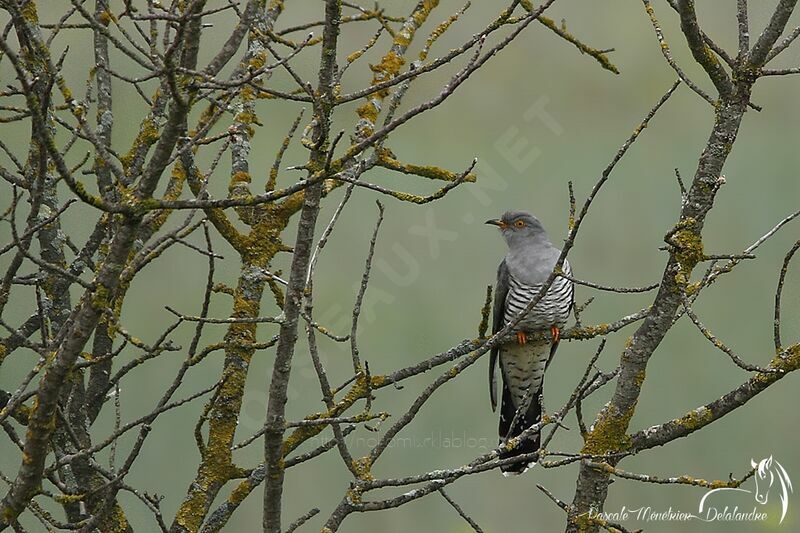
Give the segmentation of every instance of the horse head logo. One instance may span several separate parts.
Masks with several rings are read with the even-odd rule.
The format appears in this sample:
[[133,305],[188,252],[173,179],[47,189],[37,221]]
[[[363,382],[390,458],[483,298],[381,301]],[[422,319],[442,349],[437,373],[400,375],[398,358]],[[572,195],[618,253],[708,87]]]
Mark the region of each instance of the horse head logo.
[[781,516],[779,524],[783,522],[788,509],[788,496],[793,490],[792,484],[788,474],[779,462],[771,456],[757,462],[751,459],[751,466],[754,471],[755,491],[735,487],[726,487],[709,490],[700,500],[699,511],[703,513],[707,498],[712,494],[722,491],[732,491],[750,493],[754,493],[756,502],[764,506],[768,501],[770,492],[779,489],[779,497],[781,504]]
[[771,456],[758,462],[751,459],[751,466],[755,471],[755,498],[758,503],[763,505],[768,502],[769,495],[774,485],[778,484],[780,489],[779,496],[782,510],[781,519],[782,523],[788,509],[788,496],[793,490],[791,481],[786,471],[779,462],[775,460]]

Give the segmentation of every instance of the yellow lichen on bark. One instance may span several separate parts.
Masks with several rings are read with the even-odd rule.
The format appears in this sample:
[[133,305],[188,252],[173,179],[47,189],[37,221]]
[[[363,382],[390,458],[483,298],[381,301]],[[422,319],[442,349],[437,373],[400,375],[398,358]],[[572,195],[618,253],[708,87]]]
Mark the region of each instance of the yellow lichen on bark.
[[[405,63],[404,55],[417,30],[427,19],[433,9],[439,5],[438,0],[425,0],[418,4],[411,16],[404,24],[401,30],[396,33],[393,44],[389,52],[383,56],[379,63],[370,67],[374,74],[372,84],[376,85],[396,77]],[[359,135],[366,137],[373,133],[381,107],[383,101],[390,92],[385,88],[370,95],[365,103],[358,108],[356,112],[361,120],[359,124]]]

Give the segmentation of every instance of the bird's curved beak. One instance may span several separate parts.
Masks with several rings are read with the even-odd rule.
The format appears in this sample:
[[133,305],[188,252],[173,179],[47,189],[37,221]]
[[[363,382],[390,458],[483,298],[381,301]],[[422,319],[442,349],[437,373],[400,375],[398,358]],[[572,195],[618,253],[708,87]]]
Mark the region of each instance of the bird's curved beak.
[[485,224],[490,225],[494,225],[502,229],[504,229],[507,225],[506,223],[499,219],[490,219],[485,222]]

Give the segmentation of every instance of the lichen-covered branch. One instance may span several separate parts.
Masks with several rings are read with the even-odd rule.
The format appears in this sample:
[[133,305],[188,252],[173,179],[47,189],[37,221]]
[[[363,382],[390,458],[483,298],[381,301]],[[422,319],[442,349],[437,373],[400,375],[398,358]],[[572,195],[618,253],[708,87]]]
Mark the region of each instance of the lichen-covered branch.
[[[604,453],[627,452],[632,448],[632,439],[626,432],[634,414],[646,373],[648,361],[671,327],[682,302],[682,295],[690,281],[693,268],[705,257],[701,234],[706,216],[713,206],[716,194],[723,182],[722,169],[736,139],[740,124],[750,101],[750,95],[755,79],[747,74],[749,66],[743,65],[735,66],[733,82],[707,47],[703,38],[691,0],[677,1],[681,19],[681,27],[695,59],[706,71],[716,86],[720,95],[710,136],[700,157],[695,175],[682,207],[679,219],[665,239],[670,245],[670,253],[657,294],[646,317],[629,341],[620,359],[621,369],[613,396],[601,411],[585,438],[583,453]],[[608,473],[582,465],[579,473],[576,492],[568,513],[567,531],[597,531],[597,524],[586,524],[589,509],[602,510],[607,495],[609,480]],[[765,375],[772,376],[767,381],[776,379],[772,373],[762,374],[756,382],[761,383]],[[608,465],[615,466],[616,460],[609,460]]]
[[[85,531],[132,531],[130,501],[148,512],[146,528],[177,533],[222,531],[246,499],[263,487],[263,530],[281,532],[294,465],[310,465],[335,448],[345,467],[337,502],[307,502],[286,530],[319,526],[334,532],[353,514],[395,509],[430,495],[452,519],[481,532],[471,510],[444,491],[452,483],[537,455],[541,468],[579,467],[577,489],[572,502],[538,487],[567,517],[567,531],[625,530],[623,526],[586,513],[602,509],[611,479],[708,487],[737,486],[748,479],[719,481],[640,474],[619,467],[624,459],[692,434],[738,409],[800,366],[800,350],[781,323],[789,318],[784,294],[799,244],[790,247],[778,274],[773,322],[775,355],[769,364],[756,365],[730,348],[700,320],[698,298],[800,213],[792,213],[740,253],[706,254],[702,226],[725,180],[720,174],[749,107],[751,89],[760,77],[797,74],[798,67],[767,68],[768,63],[796,41],[800,28],[783,35],[797,0],[781,0],[760,34],[752,25],[745,0],[736,2],[737,51],[729,53],[703,31],[691,0],[669,0],[694,58],[719,93],[709,96],[676,62],[648,0],[643,1],[666,62],[679,78],[653,106],[601,172],[581,206],[570,183],[569,230],[561,254],[539,293],[499,332],[487,337],[490,302],[474,312],[479,334],[440,350],[405,355],[408,366],[373,372],[376,350],[357,336],[370,326],[362,321],[375,261],[382,253],[378,229],[384,215],[383,204],[368,249],[365,265],[352,277],[356,292],[347,332],[314,314],[314,296],[325,283],[323,247],[336,245],[331,236],[360,194],[416,205],[429,204],[482,179],[474,158],[454,170],[391,146],[399,129],[413,130],[420,116],[435,113],[536,24],[616,74],[610,52],[592,47],[548,14],[555,1],[508,0],[485,20],[468,20],[477,11],[470,3],[418,0],[404,16],[387,13],[391,5],[332,0],[296,7],[306,18],[280,26],[295,5],[281,0],[146,2],[71,1],[58,8],[37,0],[0,0],[0,13],[8,20],[0,45],[0,65],[12,73],[0,92],[0,123],[30,134],[24,140],[0,138],[0,223],[7,224],[11,239],[0,244],[4,270],[0,278],[0,425],[19,471],[0,475],[7,488],[0,501],[0,529],[29,527]],[[567,402],[516,437],[459,465],[376,476],[375,462],[392,469],[392,439],[403,436],[491,347],[516,339],[515,327],[558,277],[602,190],[613,185],[612,172],[681,83],[713,105],[714,121],[691,183],[681,184],[681,213],[663,239],[668,256],[661,279],[647,286],[611,285],[567,276],[586,290],[624,294],[654,291],[651,306],[585,326],[579,314],[593,299],[575,308],[575,324],[561,330],[561,340],[578,342],[601,337]],[[686,315],[712,345],[751,376],[731,392],[675,419],[629,434],[650,357],[678,319]],[[161,422],[163,416],[202,398],[206,402],[189,433],[197,447],[196,463],[173,516],[163,514],[158,475],[132,486],[130,472],[147,468],[147,447],[177,428]],[[163,263],[177,247],[209,267],[197,290],[198,308],[149,292],[141,309],[125,303],[150,288],[140,274]],[[292,363],[307,346],[296,341],[303,326],[322,395],[321,405],[287,417]],[[268,364],[266,416],[246,435],[237,432],[255,354]],[[147,411],[129,417],[128,402],[143,369],[165,369],[178,366]],[[422,386],[398,414],[379,406],[409,379]],[[558,449],[564,419],[574,411],[584,443],[577,449]],[[607,370],[606,338],[628,328],[633,332],[618,361]],[[537,454],[500,459],[500,455],[549,426]],[[155,337],[138,338],[130,325],[152,312],[154,320],[167,319]],[[374,431],[376,444],[360,457],[345,437],[361,429]],[[351,358],[327,362],[320,335],[349,346]],[[316,237],[318,213],[341,187],[344,193],[320,237]],[[613,385],[611,400],[599,413],[589,413],[586,398]],[[264,458],[250,465],[235,452],[263,442]],[[277,155],[263,171],[253,163],[262,148]],[[194,372],[210,379],[197,389],[182,392]],[[528,332],[528,341],[549,340],[549,332]],[[72,80],[82,70],[85,75],[79,95]],[[409,89],[416,84],[429,93],[419,98]],[[358,41],[338,36],[359,28]],[[220,266],[236,280],[221,282]],[[444,79],[438,87],[418,82]]]

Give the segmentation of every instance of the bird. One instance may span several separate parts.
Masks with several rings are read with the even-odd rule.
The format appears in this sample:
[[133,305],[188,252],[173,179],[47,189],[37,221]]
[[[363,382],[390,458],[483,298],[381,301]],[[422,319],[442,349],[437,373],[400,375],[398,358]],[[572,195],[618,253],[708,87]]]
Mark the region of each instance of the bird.
[[[569,262],[564,260],[562,270],[567,277],[557,276],[546,293],[513,328],[517,340],[497,345],[491,349],[489,364],[489,380],[492,411],[496,411],[497,399],[495,370],[498,360],[503,382],[499,425],[499,437],[501,446],[541,420],[544,373],[556,351],[560,337],[574,304],[574,290]],[[497,226],[508,246],[508,252],[498,268],[493,306],[493,334],[498,332],[524,310],[541,289],[554,269],[561,251],[553,245],[540,221],[530,213],[522,211],[508,211],[499,219],[486,220],[486,224]],[[540,445],[540,434],[536,432],[524,439],[512,450],[501,450],[500,459],[538,452]],[[500,466],[505,476],[522,474],[537,462],[538,455],[531,460],[515,462]],[[543,340],[528,339],[530,333],[548,333]]]

